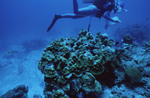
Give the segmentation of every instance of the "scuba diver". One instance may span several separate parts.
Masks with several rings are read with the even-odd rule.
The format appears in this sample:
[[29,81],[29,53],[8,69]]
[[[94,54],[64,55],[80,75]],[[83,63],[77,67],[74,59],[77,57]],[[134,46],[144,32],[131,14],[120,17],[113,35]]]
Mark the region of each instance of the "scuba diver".
[[[113,10],[115,12],[113,13],[120,12],[122,11],[124,6],[123,4],[119,4],[118,1],[118,0],[115,3],[115,0],[83,0],[84,3],[93,3],[87,7],[82,8],[78,9],[78,5],[77,0],[73,0],[74,13],[72,15],[71,13],[59,15],[55,15],[53,20],[49,27],[48,26],[47,32],[49,32],[54,25],[57,20],[63,18],[69,18],[76,19],[85,17],[90,16],[100,18],[102,17],[109,21],[116,23],[120,23],[121,21],[117,18],[112,18],[111,19],[110,14]],[[108,28],[108,25],[107,26]]]

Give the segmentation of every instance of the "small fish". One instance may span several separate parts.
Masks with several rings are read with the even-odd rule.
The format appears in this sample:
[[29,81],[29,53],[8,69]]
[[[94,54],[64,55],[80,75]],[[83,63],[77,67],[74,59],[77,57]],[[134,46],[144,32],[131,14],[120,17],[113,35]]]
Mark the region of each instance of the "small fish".
[[14,50],[10,51],[8,51],[8,54],[11,54],[18,53],[18,51]]

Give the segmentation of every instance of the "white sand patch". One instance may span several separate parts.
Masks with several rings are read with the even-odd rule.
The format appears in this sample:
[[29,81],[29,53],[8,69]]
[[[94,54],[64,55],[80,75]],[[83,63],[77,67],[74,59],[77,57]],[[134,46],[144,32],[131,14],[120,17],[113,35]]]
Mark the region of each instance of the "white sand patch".
[[[23,84],[28,86],[29,87],[29,91],[28,94],[29,98],[32,98],[34,94],[43,95],[43,88],[45,87],[41,85],[44,84],[44,77],[40,71],[39,71],[37,67],[38,65],[38,59],[39,61],[42,54],[43,50],[36,50],[38,51],[33,51],[28,54],[24,54],[20,57],[18,54],[19,58],[8,58],[6,61],[6,58],[2,58],[0,59],[5,59],[5,62],[0,64],[5,64],[5,67],[1,68],[0,71],[1,75],[0,86],[0,96],[9,90],[14,88],[15,86]],[[11,62],[11,63],[8,62],[12,61]]]

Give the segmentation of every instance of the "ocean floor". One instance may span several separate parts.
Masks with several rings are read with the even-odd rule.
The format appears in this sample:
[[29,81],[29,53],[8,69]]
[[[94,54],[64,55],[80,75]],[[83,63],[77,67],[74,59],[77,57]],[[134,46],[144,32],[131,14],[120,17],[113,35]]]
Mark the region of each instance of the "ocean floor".
[[[150,98],[150,41],[148,41],[140,45],[139,43],[133,42],[133,44],[129,44],[123,43],[123,44],[119,46],[114,46],[120,51],[121,63],[120,67],[115,69],[114,73],[117,78],[115,78],[113,85],[111,83],[108,87],[104,82],[104,84],[100,82],[102,86],[102,91],[101,95],[97,96],[99,98]],[[38,63],[41,58],[44,48],[42,45],[41,48],[37,49],[29,47],[26,49],[24,46],[28,44],[21,44],[19,45],[14,45],[9,48],[10,51],[6,51],[0,54],[0,71],[1,75],[0,86],[0,96],[7,92],[7,91],[12,89],[16,87],[18,85],[24,85],[28,86],[29,90],[28,95],[29,98],[33,98],[33,95],[40,95],[44,98],[43,92],[45,87],[44,79],[44,75],[42,74],[38,68]],[[136,75],[142,75],[142,78],[138,79],[137,78],[139,77],[135,77],[134,73],[133,77],[129,74],[127,73],[131,73],[131,70],[127,70],[125,69],[130,67],[135,68],[139,70],[140,74],[136,73]],[[81,98],[83,97],[82,94],[78,94],[78,97]],[[133,69],[133,71],[138,71],[134,69]],[[34,43],[33,46],[35,45]]]
[[14,45],[9,48],[10,51],[8,51],[1,53],[0,58],[0,71],[1,75],[0,86],[0,96],[5,93],[9,90],[12,89],[18,85],[23,85],[28,86],[29,90],[28,94],[29,98],[33,98],[32,97],[34,94],[43,95],[44,82],[43,77],[44,77],[38,69],[37,67],[38,63],[38,61],[40,58],[43,51],[43,49],[42,49],[31,51],[28,53],[24,53],[24,49],[22,45]]

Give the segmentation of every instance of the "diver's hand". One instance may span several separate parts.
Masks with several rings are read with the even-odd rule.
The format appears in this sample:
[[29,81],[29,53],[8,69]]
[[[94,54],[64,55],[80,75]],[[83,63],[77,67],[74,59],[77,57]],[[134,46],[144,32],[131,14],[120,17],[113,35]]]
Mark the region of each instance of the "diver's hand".
[[121,23],[121,21],[119,20],[114,20],[115,23]]
[[121,23],[120,19],[116,16],[112,18],[113,21],[111,22],[117,23]]
[[117,23],[121,23],[121,21],[119,20],[117,20],[113,22]]

